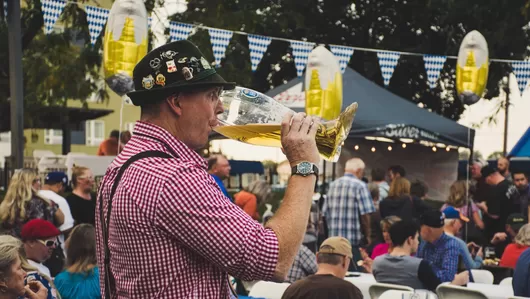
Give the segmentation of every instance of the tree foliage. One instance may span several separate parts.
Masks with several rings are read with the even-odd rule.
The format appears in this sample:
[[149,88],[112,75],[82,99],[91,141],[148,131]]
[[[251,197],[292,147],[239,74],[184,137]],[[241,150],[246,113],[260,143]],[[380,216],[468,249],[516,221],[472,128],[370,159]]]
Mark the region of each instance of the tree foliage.
[[[189,0],[187,12],[173,16],[174,20],[201,25],[289,39],[307,40],[323,44],[333,44],[398,51],[456,56],[461,42],[466,34],[475,29],[480,31],[488,41],[490,57],[508,59],[524,59],[527,50],[528,38],[526,13],[530,8],[527,0],[471,0],[467,1],[445,0],[407,0],[385,1],[361,0],[354,1],[338,0],[273,0],[269,1],[211,0]],[[457,121],[466,107],[458,100],[455,88],[456,72],[454,59],[448,59],[442,71],[437,86],[431,90],[428,84],[422,56],[402,55],[389,85],[389,90],[420,106]],[[297,75],[288,41],[273,40],[256,72],[251,72],[246,37],[235,34],[228,48],[220,72],[229,79],[243,85],[263,91],[287,82]],[[383,81],[376,53],[356,50],[348,65],[382,87]],[[507,63],[492,62],[490,66],[489,79],[484,97],[488,100],[499,95],[499,83],[512,69]],[[207,33],[200,29],[197,37],[190,37],[213,60]]]

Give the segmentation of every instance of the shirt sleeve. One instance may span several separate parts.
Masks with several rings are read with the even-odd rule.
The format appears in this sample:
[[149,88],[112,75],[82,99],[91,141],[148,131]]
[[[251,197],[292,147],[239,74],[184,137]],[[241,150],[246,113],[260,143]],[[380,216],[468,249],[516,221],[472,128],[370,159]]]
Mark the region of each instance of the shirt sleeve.
[[359,211],[360,215],[364,215],[372,213],[376,211],[369,191],[367,185],[363,183],[359,189],[358,189],[359,207]]
[[318,266],[316,260],[316,256],[306,247],[302,245],[301,264],[303,269],[306,276],[312,275],[318,271]]
[[419,279],[422,283],[425,288],[431,291],[436,292],[436,288],[440,285],[441,282],[437,276],[435,275],[433,270],[429,263],[424,260],[422,260],[418,268],[418,272],[417,274]]
[[279,250],[279,243],[276,235],[273,231],[262,226],[237,206],[231,203],[217,187],[215,181],[208,175],[204,169],[192,164],[183,164],[168,180],[165,184],[155,210],[155,225],[182,244],[233,276],[245,280],[268,280],[272,279],[278,260]]

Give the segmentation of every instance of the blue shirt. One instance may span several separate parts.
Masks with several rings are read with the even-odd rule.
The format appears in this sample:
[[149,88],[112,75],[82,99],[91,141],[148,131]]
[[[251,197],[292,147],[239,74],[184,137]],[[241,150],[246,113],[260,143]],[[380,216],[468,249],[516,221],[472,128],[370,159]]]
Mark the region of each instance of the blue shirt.
[[361,230],[360,215],[365,215],[376,211],[370,193],[366,184],[352,174],[347,174],[342,177],[334,181],[330,184],[326,199],[323,204],[322,213],[327,222],[329,230],[329,236],[340,236],[349,240],[352,246],[358,246],[362,238]]
[[222,180],[217,176],[213,174],[210,174],[214,179],[219,187],[223,193],[229,200],[233,202],[233,200],[229,195],[226,189]]
[[[422,241],[418,248],[417,257],[424,259],[430,264],[433,270],[442,283],[445,282],[449,282],[453,281],[456,274],[457,275],[459,258],[461,255],[460,246],[454,238],[442,233],[441,237],[433,243]],[[467,270],[471,270],[472,266],[463,258],[463,260]],[[470,277],[470,281],[473,281],[471,271],[469,271]]]
[[[44,276],[36,271],[32,271],[34,272],[28,272],[27,274],[26,281],[30,281],[33,280],[41,282],[46,289],[48,290],[48,294],[47,299],[57,299],[57,291],[55,286]],[[21,298],[27,298],[25,297],[18,297]]]
[[527,249],[520,255],[517,261],[514,273],[513,278],[512,284],[515,296],[530,297],[530,253],[530,249]]
[[57,288],[62,298],[63,299],[98,299],[102,298],[99,282],[99,269],[96,267],[87,274],[83,273],[71,273],[65,270],[57,275],[54,281]]

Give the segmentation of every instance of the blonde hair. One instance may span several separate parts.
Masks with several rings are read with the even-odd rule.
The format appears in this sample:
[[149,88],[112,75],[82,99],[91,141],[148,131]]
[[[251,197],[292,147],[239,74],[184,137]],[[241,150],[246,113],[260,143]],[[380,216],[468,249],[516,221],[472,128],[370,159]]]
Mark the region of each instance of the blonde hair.
[[20,256],[22,246],[22,242],[18,239],[12,236],[8,235],[1,235],[0,238],[0,280],[5,281],[11,274],[11,268],[13,264]]
[[406,178],[401,177],[397,177],[392,181],[389,192],[388,197],[392,197],[396,198],[400,197],[404,195],[410,195],[410,188],[411,184],[410,183]]
[[466,203],[467,183],[464,181],[456,181],[451,185],[450,190],[450,194],[446,202],[447,204],[456,208],[459,208],[465,205]]
[[70,234],[70,236],[66,242],[66,267],[69,273],[82,273],[87,274],[97,265],[95,230],[94,226],[87,224],[82,224],[77,226],[76,226]]
[[259,204],[267,201],[271,193],[271,188],[269,184],[266,181],[262,180],[256,180],[249,184],[249,186],[245,189],[249,192],[255,195]]
[[90,170],[89,168],[81,166],[74,166],[72,169],[72,178],[71,183],[72,181],[73,188],[77,187],[77,181],[79,177],[83,176],[84,172]]
[[6,223],[13,225],[18,218],[25,219],[26,215],[26,205],[36,193],[32,186],[34,181],[37,177],[37,173],[32,169],[22,169],[15,172],[12,177],[6,194],[0,206],[0,223]]
[[386,230],[390,229],[391,226],[397,222],[401,221],[401,218],[397,216],[388,216],[380,221],[380,226],[382,231],[385,231],[385,227],[386,229]]
[[524,224],[526,225],[523,225],[517,234],[515,238],[515,243],[522,246],[530,246],[530,225],[528,224]]

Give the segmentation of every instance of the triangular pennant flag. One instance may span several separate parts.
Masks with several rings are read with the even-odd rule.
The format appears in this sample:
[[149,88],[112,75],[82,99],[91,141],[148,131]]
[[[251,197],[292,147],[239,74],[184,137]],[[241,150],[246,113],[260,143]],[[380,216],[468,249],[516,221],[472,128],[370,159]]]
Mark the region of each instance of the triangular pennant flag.
[[292,53],[293,54],[296,68],[298,77],[301,77],[306,66],[310,52],[314,49],[314,43],[310,42],[298,41],[291,41]]
[[172,41],[186,40],[191,32],[193,30],[194,26],[189,24],[179,23],[171,21],[170,24],[170,41],[174,42]]
[[56,0],[41,0],[41,7],[43,15],[44,27],[44,33],[47,34],[51,33],[59,17],[63,11],[66,5],[66,1]]
[[95,44],[99,36],[107,21],[110,11],[110,10],[98,7],[86,5],[85,7],[87,16],[87,21],[92,44]]
[[212,46],[214,57],[215,57],[216,67],[220,67],[221,60],[225,57],[226,49],[228,45],[233,34],[232,31],[217,29],[209,28],[208,30],[210,35],[210,39]]
[[272,38],[264,36],[254,35],[248,35],[247,37],[248,39],[250,54],[252,71],[255,71],[268,47],[272,40]]
[[513,71],[515,75],[521,94],[522,94],[525,89],[527,84],[530,77],[530,61],[513,61],[512,64]]
[[427,74],[427,78],[430,86],[433,89],[436,85],[437,80],[439,79],[441,70],[442,70],[447,57],[446,56],[430,55],[424,55],[423,57],[425,65],[425,69]]
[[393,74],[395,68],[399,60],[400,56],[400,54],[395,52],[377,52],[377,54],[381,71],[384,81],[385,86],[388,86]]
[[339,61],[339,64],[341,69],[341,73],[345,73],[344,72],[353,54],[354,50],[354,48],[344,46],[340,46],[332,45],[330,47],[332,53],[336,56]]

